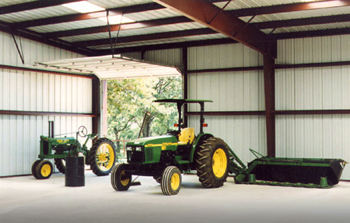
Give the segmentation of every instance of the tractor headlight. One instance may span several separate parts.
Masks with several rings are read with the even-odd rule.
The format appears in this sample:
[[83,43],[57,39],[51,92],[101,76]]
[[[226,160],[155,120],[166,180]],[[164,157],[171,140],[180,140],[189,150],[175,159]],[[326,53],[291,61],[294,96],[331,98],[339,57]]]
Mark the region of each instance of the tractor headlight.
[[142,147],[136,147],[136,151],[142,152],[140,151],[142,151]]
[[126,147],[126,151],[132,151],[132,147]]

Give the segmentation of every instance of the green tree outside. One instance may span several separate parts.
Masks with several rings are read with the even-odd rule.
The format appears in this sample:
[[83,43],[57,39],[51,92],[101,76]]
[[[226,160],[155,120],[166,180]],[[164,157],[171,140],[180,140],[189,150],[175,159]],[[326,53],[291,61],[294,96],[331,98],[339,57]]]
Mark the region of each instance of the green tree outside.
[[[177,123],[177,110],[175,104],[167,104],[163,105],[156,103],[152,103],[153,100],[168,98],[182,98],[182,81],[181,77],[164,77],[160,78],[127,79],[119,80],[110,80],[107,82],[108,90],[107,88],[108,136],[110,139],[117,140],[117,154],[119,154],[122,147],[119,140],[128,140],[143,137],[163,135],[169,130],[174,130],[173,124]],[[140,131],[143,124],[142,131]]]

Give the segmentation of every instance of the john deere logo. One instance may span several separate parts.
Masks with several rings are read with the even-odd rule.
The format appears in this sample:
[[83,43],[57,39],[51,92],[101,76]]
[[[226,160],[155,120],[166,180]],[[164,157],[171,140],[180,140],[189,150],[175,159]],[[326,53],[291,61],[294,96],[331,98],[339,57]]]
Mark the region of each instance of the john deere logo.
[[63,144],[68,142],[70,140],[66,139],[63,139],[65,140],[57,140],[58,143]]

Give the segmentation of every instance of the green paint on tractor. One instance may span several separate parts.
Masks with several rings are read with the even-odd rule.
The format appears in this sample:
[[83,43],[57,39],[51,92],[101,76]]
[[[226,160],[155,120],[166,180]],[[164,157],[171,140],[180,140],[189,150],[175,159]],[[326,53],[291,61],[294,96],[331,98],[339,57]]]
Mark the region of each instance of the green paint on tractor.
[[[132,184],[132,176],[151,176],[160,184],[163,194],[168,195],[174,195],[178,193],[181,187],[181,173],[195,170],[202,185],[207,188],[215,188],[223,186],[228,176],[233,176],[236,183],[288,186],[295,186],[321,188],[328,188],[338,183],[343,169],[346,163],[343,159],[314,159],[292,158],[276,158],[264,156],[251,149],[251,152],[257,157],[246,166],[234,152],[223,140],[203,131],[203,127],[206,126],[204,116],[204,104],[213,101],[209,100],[165,99],[154,101],[160,103],[176,103],[178,112],[178,129],[174,131],[170,131],[164,136],[140,138],[126,143],[127,157],[127,162],[115,165],[111,173],[111,183],[113,188],[118,191],[127,191]],[[186,126],[182,115],[182,110],[185,104],[200,104],[199,133],[196,135],[193,127]]]

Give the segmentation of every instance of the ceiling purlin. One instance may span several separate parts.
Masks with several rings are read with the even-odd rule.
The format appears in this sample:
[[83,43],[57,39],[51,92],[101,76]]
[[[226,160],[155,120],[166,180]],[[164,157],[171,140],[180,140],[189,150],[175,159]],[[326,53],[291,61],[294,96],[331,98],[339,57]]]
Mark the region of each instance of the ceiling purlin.
[[302,3],[296,3],[277,5],[259,7],[251,8],[246,8],[234,10],[229,10],[229,12],[233,13],[236,17],[249,16],[279,13],[292,12],[306,10],[322,9],[326,8],[337,7],[350,6],[350,0],[340,0],[336,1],[332,0],[327,0],[329,1],[306,2]]
[[316,17],[312,17],[296,19],[284,20],[270,21],[266,22],[254,23],[251,24],[253,25],[259,29],[278,28],[288,27],[299,26],[312,25],[323,24],[334,23],[345,22],[349,22],[350,20],[350,14],[343,14],[339,15],[325,16]]
[[[103,11],[94,12],[88,13],[80,13],[67,15],[59,16],[44,18],[13,23],[14,26],[20,28],[39,26],[56,24],[58,23],[71,22],[90,19],[98,18],[102,18],[106,16],[106,12],[105,10]],[[138,5],[115,8],[108,9],[109,13],[124,14],[134,13],[152,10],[155,10],[164,8],[164,7],[158,4],[154,3],[148,3],[146,4],[142,4]]]
[[[138,29],[139,28],[145,28],[164,25],[174,24],[179,23],[189,22],[193,21],[185,17],[179,16],[181,17],[176,17],[164,18],[160,19],[148,20],[137,22],[127,23],[119,25],[111,25],[110,28],[111,31]],[[45,36],[58,38],[59,37],[64,37],[80,35],[92,34],[104,32],[109,32],[109,29],[107,25],[106,26],[102,26],[85,28],[68,30],[44,33]]]
[[[204,46],[213,45],[228,44],[237,43],[237,42],[229,38],[222,38],[218,39],[200,40],[192,41],[178,42],[174,43],[156,44],[144,45],[140,46],[130,47],[114,48],[114,52],[118,54],[122,53],[137,52],[147,51],[151,50],[172,49],[188,47]],[[95,56],[99,56],[111,54],[111,50],[109,49],[103,49],[101,50],[95,50]]]
[[0,14],[2,14],[13,13],[28,10],[32,10],[47,7],[55,6],[73,2],[82,1],[80,0],[42,0],[38,1],[35,1],[18,4],[11,5],[7,6],[0,7]]
[[35,32],[28,30],[17,30],[12,27],[10,23],[0,22],[0,31],[8,33],[12,35],[16,35],[20,37],[32,40],[46,44],[63,49],[75,52],[79,54],[86,55],[91,55],[93,54],[92,50],[86,48],[82,48],[76,47],[71,45],[71,43],[61,40],[57,39],[50,39],[42,37],[41,35]]
[[[112,42],[121,43],[128,43],[144,41],[154,41],[162,39],[169,39],[179,37],[194,36],[211,34],[215,34],[216,32],[208,28],[201,28],[199,29],[194,29],[177,31],[167,32],[149,34],[133,36],[122,37],[112,40]],[[110,44],[111,40],[109,38],[105,39],[101,39],[84,41],[73,42],[72,44],[75,46],[81,47],[94,46]]]
[[285,39],[298,38],[313,37],[330,36],[335,35],[339,35],[350,34],[350,29],[348,28],[338,28],[336,29],[328,29],[322,30],[306,31],[292,32],[286,33],[282,33],[274,34],[275,38],[278,39]]

